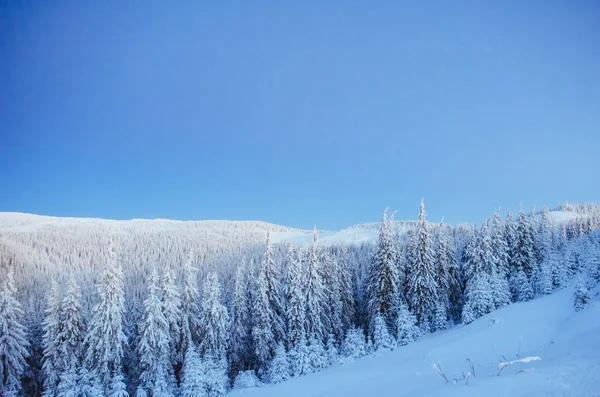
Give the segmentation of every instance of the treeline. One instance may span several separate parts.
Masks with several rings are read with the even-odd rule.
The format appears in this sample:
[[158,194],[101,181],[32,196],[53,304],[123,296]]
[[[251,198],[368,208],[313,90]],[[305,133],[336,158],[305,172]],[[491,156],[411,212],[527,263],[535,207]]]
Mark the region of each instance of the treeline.
[[[435,225],[427,221],[422,202],[418,220],[407,233],[399,233],[392,216],[384,212],[376,245],[324,247],[317,245],[317,230],[309,246],[272,245],[268,236],[259,255],[253,247],[242,251],[234,271],[213,268],[198,275],[198,252],[190,248],[180,262],[165,260],[160,265],[126,262],[131,253],[117,251],[115,242],[106,241],[107,256],[99,278],[90,270],[87,278],[73,276],[52,281],[45,299],[43,318],[23,312],[22,305],[40,293],[34,289],[18,294],[11,270],[4,279],[0,299],[0,374],[2,395],[87,396],[221,396],[231,388],[276,383],[324,369],[334,363],[411,343],[424,333],[446,329],[459,322],[468,323],[500,307],[550,293],[569,284],[575,275],[582,277],[576,291],[591,289],[600,279],[600,217],[596,206],[582,207],[583,213],[567,222],[553,223],[547,209],[501,218],[499,211],[479,227]],[[82,294],[82,280],[94,280],[95,294]],[[586,299],[580,293],[579,304]],[[88,311],[85,302],[93,302]]]

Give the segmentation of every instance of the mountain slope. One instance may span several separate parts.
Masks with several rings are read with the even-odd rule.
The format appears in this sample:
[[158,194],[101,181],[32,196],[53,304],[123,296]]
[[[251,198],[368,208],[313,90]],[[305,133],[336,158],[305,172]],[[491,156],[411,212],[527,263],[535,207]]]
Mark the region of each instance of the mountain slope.
[[[575,313],[572,306],[572,288],[529,302],[514,304],[484,316],[468,326],[459,326],[447,331],[429,335],[410,345],[388,352],[335,366],[321,372],[263,388],[234,390],[231,396],[258,397],[284,396],[288,397],[417,396],[600,396],[600,305],[597,301],[582,311]],[[434,362],[440,364],[449,379],[460,378],[469,368],[465,353],[475,362],[476,377],[472,377],[466,386],[463,381],[447,384],[431,366]],[[497,376],[498,354],[505,356],[501,360],[514,360],[521,340],[521,357],[538,356],[543,360],[524,364],[515,364],[504,369],[501,376]]]

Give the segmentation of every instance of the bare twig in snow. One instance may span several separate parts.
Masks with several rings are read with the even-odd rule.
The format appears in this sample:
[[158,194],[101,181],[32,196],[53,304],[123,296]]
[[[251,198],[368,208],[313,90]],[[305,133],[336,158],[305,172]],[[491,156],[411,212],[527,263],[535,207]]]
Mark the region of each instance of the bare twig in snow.
[[434,363],[431,365],[433,369],[434,369],[442,376],[446,383],[450,383],[448,379],[444,373],[442,369],[440,364]]
[[522,359],[519,359],[508,362],[503,362],[499,364],[498,365],[498,371],[497,375],[500,376],[502,371],[507,367],[513,364],[518,363],[528,363],[528,362],[541,360],[541,358],[537,356],[529,356],[531,357],[526,357]]

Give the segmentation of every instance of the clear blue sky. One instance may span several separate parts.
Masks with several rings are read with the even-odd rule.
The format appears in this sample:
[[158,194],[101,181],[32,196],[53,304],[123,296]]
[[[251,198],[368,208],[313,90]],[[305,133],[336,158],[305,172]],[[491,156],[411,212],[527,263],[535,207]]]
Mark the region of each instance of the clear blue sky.
[[180,2],[168,8],[165,2],[0,1],[0,211],[17,211],[62,216],[86,216],[112,218],[258,219],[296,227],[334,229],[361,222],[378,221],[385,206],[398,210],[397,219],[415,219],[423,196],[431,220],[480,222],[498,207],[556,205],[563,201],[600,201],[600,4],[596,1],[400,2],[335,1],[283,2]]

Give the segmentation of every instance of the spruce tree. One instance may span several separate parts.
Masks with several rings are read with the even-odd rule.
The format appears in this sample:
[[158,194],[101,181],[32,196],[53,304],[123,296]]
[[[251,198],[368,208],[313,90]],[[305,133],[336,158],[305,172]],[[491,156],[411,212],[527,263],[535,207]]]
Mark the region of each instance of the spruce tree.
[[202,303],[201,320],[200,318],[202,340],[200,346],[200,352],[202,356],[207,356],[220,359],[225,358],[228,342],[229,316],[226,308],[221,302],[222,287],[215,272],[212,272],[207,275],[204,286]]
[[229,359],[232,378],[236,377],[238,372],[245,370],[250,368],[251,352],[251,335],[249,326],[251,314],[246,292],[248,275],[246,274],[247,268],[244,261],[238,266],[236,272],[232,306],[232,317],[230,333],[229,350]]
[[419,215],[419,221],[416,233],[414,250],[411,254],[409,268],[412,274],[409,275],[410,283],[408,294],[408,298],[411,309],[415,314],[419,326],[426,330],[431,329],[434,321],[438,298],[438,286],[435,280],[435,266],[431,244],[431,240],[424,207],[424,202],[422,200]]
[[306,326],[307,338],[311,343],[314,341],[322,341],[324,338],[324,330],[323,321],[324,313],[323,306],[325,303],[325,294],[318,255],[316,243],[317,237],[316,228],[313,232],[313,239],[309,246],[306,258],[307,263],[304,283],[306,298],[305,302],[306,306]]
[[588,304],[590,300],[590,296],[589,291],[584,282],[579,278],[575,286],[574,293],[574,307],[575,311],[581,311]]
[[205,371],[202,361],[193,342],[189,344],[186,352],[182,372],[182,378],[181,393],[182,397],[205,397],[207,385],[206,386]]
[[59,349],[62,371],[60,375],[60,385],[63,395],[67,395],[71,391],[76,389],[75,384],[79,388],[79,379],[78,377],[83,365],[83,355],[84,337],[86,330],[84,319],[83,309],[81,303],[81,293],[78,285],[72,277],[68,283],[67,290],[61,306],[61,312],[62,326],[59,332],[59,338],[60,344]]
[[24,314],[22,310],[20,302],[15,298],[17,291],[14,281],[12,268],[10,269],[3,284],[0,295],[0,394],[8,397],[17,396],[21,388],[21,378],[26,368],[26,359],[29,355],[28,350],[29,344],[27,340],[25,326],[21,323]]
[[186,261],[183,268],[183,289],[181,299],[181,324],[180,328],[181,332],[180,350],[178,359],[179,363],[183,361],[183,357],[192,343],[198,344],[200,340],[198,332],[200,321],[199,296],[197,282],[197,270],[193,265],[194,251],[190,250]]
[[367,303],[367,308],[369,316],[369,329],[372,337],[376,329],[375,320],[379,319],[383,320],[388,332],[395,332],[398,306],[401,300],[399,281],[399,275],[396,260],[397,259],[392,240],[392,228],[393,214],[388,220],[386,208],[383,215],[376,250],[372,258],[366,283]]
[[297,252],[291,248],[288,252],[288,264],[286,282],[286,316],[287,345],[289,350],[296,350],[300,341],[305,337],[306,318],[305,295],[304,297],[303,283],[302,264]]
[[[168,325],[169,361],[172,367],[178,363],[178,357],[181,358],[182,354],[180,349],[182,313],[181,310],[181,293],[176,281],[175,271],[168,261],[164,270],[161,288],[162,309]],[[168,372],[172,382],[173,370],[171,366]]]
[[122,267],[117,263],[116,256],[111,246],[109,253],[109,259],[98,287],[98,302],[92,312],[92,317],[89,327],[89,331],[85,339],[87,349],[85,358],[91,369],[95,371],[106,394],[109,394],[113,380],[113,374],[122,374],[122,360],[124,351],[123,346],[126,342],[126,336],[123,329],[125,305]]
[[491,233],[491,248],[493,260],[494,260],[490,276],[490,280],[495,308],[500,308],[510,303],[511,295],[508,281],[509,267],[509,251],[505,236],[505,231],[500,216],[500,210],[496,210],[493,219],[493,225]]
[[345,333],[353,324],[356,318],[356,311],[355,296],[353,278],[349,267],[347,250],[345,246],[342,245],[338,260],[339,277],[340,283],[340,288],[342,311],[342,316],[343,332]]
[[280,342],[277,347],[275,355],[270,365],[269,374],[269,378],[270,382],[275,384],[283,382],[289,379],[290,375],[290,365],[287,353],[283,344]]
[[44,350],[42,369],[45,377],[44,382],[44,388],[43,397],[52,397],[57,395],[59,380],[59,376],[65,365],[62,359],[60,349],[62,344],[61,341],[62,322],[60,317],[61,311],[61,301],[58,283],[53,280],[49,296],[43,324],[43,328],[44,332],[42,342],[42,346]]
[[416,319],[414,315],[410,313],[407,304],[402,303],[399,308],[399,313],[397,323],[397,343],[399,346],[403,346],[413,342],[418,338],[419,334],[419,329],[416,324]]
[[148,282],[148,293],[144,303],[145,309],[145,318],[138,350],[141,370],[140,379],[140,385],[147,391],[151,391],[154,393],[157,389],[166,392],[164,389],[168,388],[168,373],[170,365],[169,338],[169,325],[163,310],[163,305],[160,299],[160,292],[158,288],[158,278],[156,269],[153,269]]

